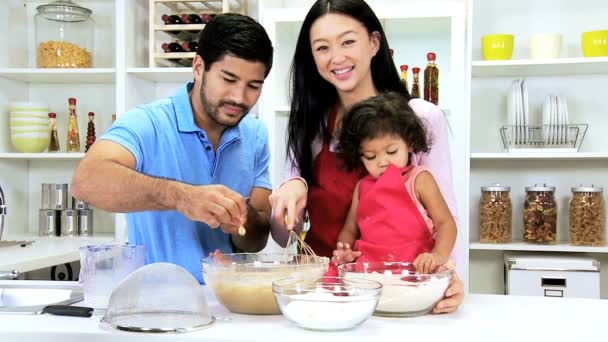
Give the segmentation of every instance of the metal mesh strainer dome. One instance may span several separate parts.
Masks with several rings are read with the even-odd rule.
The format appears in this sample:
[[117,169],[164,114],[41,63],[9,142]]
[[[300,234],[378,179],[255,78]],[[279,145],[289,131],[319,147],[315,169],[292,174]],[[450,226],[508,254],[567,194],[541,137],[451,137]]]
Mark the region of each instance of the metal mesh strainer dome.
[[203,288],[189,272],[177,265],[168,263],[153,263],[145,266],[135,271],[122,281],[112,293],[109,301],[108,308],[101,322],[121,330],[144,332],[187,332],[203,328],[213,323],[216,319],[209,314],[207,302]]

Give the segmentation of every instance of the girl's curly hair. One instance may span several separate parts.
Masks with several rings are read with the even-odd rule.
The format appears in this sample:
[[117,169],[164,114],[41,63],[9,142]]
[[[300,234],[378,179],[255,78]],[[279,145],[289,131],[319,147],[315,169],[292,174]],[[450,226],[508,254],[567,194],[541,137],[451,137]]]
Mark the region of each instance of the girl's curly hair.
[[413,153],[430,151],[430,143],[427,139],[427,134],[425,126],[417,115],[410,107],[406,98],[402,95],[395,92],[386,92],[356,104],[344,115],[337,149],[340,156],[344,161],[348,170],[353,170],[362,166],[360,147],[363,140],[376,138],[386,135],[395,135],[401,137],[407,145],[411,148]]

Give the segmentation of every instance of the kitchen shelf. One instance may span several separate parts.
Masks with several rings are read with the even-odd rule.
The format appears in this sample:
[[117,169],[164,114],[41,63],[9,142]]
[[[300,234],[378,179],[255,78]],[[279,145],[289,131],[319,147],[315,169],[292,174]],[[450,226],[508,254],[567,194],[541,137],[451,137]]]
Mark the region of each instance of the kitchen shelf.
[[522,59],[514,60],[492,61],[472,61],[472,73],[473,77],[506,77],[539,76],[585,75],[608,74],[608,57],[603,57],[587,58],[582,57],[578,58],[566,58],[543,60]]
[[476,242],[472,242],[468,245],[470,250],[486,250],[509,251],[533,251],[556,252],[574,252],[597,253],[608,253],[608,246],[599,246],[595,247],[591,246],[573,246],[566,242],[562,242],[552,245],[540,245],[522,242],[518,242],[499,244],[489,244]]
[[42,159],[65,160],[77,160],[82,159],[85,153],[20,153],[16,152],[14,153],[0,153],[0,159]]
[[595,159],[599,160],[608,159],[608,153],[596,152],[569,152],[565,153],[555,152],[542,152],[538,153],[530,152],[501,152],[497,153],[471,153],[471,159],[476,161],[493,160],[544,160],[548,159],[557,160],[567,160],[590,159]]
[[98,234],[88,237],[40,237],[34,234],[7,234],[2,240],[33,241],[33,243],[24,247],[16,246],[6,247],[0,248],[0,270],[5,271],[10,271],[15,270],[21,273],[76,261],[80,259],[79,252],[79,247],[87,245],[95,245],[113,243],[115,240],[114,234]]
[[0,77],[22,82],[35,83],[114,83],[116,78],[116,70],[113,68],[100,68],[78,69],[53,69],[31,68],[0,68]]
[[154,68],[128,68],[127,73],[135,76],[139,78],[151,81],[158,82],[185,82],[193,79],[193,73],[192,68],[180,67],[171,68],[169,67],[158,67]]

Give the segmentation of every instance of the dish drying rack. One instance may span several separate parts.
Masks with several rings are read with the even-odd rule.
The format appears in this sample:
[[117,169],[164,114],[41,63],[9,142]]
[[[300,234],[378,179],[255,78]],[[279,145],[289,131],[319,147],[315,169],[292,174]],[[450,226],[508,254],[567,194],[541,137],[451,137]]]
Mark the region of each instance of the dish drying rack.
[[163,14],[171,15],[194,14],[219,14],[231,12],[234,13],[246,14],[247,8],[247,0],[149,0],[149,67],[191,67],[192,61],[197,52],[175,52],[165,53],[161,47],[163,43],[190,41],[198,41],[198,35],[205,26],[205,24],[188,24],[166,25],[161,18]]
[[505,125],[500,128],[500,133],[504,148],[509,152],[578,152],[580,148],[588,128],[588,124],[568,124],[564,125]]

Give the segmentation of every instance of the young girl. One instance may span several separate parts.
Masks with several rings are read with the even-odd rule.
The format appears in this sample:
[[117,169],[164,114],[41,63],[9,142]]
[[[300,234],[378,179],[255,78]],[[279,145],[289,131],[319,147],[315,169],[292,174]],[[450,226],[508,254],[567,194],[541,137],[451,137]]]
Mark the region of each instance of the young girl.
[[338,148],[347,168],[351,170],[364,166],[369,174],[357,183],[353,195],[352,204],[344,226],[338,238],[337,248],[334,252],[334,261],[340,264],[353,261],[357,258],[373,261],[400,261],[413,262],[419,273],[431,273],[447,261],[455,242],[457,231],[455,222],[432,174],[423,166],[415,166],[410,163],[410,155],[420,152],[428,152],[429,146],[424,125],[408,105],[407,99],[399,93],[387,92],[354,105],[344,118]]

